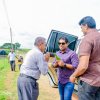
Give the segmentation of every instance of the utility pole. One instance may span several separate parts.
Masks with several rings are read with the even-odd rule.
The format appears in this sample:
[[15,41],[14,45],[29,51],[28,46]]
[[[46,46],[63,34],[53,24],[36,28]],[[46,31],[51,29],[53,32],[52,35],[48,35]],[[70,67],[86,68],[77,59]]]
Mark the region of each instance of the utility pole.
[[8,17],[7,7],[5,1],[6,0],[2,0],[3,2],[3,4],[6,16],[8,22],[10,34],[10,39],[11,45],[11,49],[13,49],[12,36],[12,29],[10,24],[9,15]]
[[12,37],[12,30],[10,26],[10,32],[11,44],[11,49],[13,49]]

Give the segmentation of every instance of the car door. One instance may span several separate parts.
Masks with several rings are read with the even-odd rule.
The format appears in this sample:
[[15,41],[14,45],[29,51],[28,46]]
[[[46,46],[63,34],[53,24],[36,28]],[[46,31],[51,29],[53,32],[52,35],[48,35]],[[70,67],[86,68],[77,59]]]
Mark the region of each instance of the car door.
[[55,30],[52,30],[47,41],[46,52],[50,52],[54,53],[59,50],[58,43],[59,38],[63,36],[67,37],[67,38],[69,42],[69,46],[68,47],[72,50],[76,50],[76,45],[78,38],[77,36],[69,34],[70,33],[67,33]]

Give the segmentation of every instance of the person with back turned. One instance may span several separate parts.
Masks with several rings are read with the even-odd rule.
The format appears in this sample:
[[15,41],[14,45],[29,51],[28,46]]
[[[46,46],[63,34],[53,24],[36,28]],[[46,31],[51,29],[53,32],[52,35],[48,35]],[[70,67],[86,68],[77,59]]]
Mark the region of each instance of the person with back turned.
[[84,38],[83,38],[79,48],[79,64],[77,68],[74,73],[70,76],[70,81],[74,83],[76,78],[79,77],[80,77],[79,81],[78,82],[78,94],[79,100],[100,100],[100,34],[97,30],[96,27],[96,23],[93,17],[89,16],[85,16],[87,17],[82,18],[79,23],[79,24],[81,27],[82,31],[84,35]]

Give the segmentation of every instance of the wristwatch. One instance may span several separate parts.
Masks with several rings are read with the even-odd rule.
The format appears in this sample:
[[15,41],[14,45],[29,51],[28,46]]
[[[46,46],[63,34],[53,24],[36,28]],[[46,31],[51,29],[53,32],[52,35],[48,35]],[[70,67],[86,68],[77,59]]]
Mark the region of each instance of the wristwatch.
[[66,64],[64,64],[64,67],[66,67]]

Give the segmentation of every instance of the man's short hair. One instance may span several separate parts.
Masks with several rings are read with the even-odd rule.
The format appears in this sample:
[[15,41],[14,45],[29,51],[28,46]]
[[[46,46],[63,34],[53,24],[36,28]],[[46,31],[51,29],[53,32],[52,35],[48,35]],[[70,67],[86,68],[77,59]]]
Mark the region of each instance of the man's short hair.
[[67,37],[66,37],[63,36],[58,39],[61,40],[62,39],[63,41],[64,39],[67,44],[69,42],[67,38]]
[[37,46],[42,43],[45,43],[46,39],[43,37],[37,37],[35,40],[34,45]]
[[87,17],[82,18],[79,23],[79,25],[86,25],[90,28],[96,28],[96,23],[93,17],[89,16],[85,16]]

